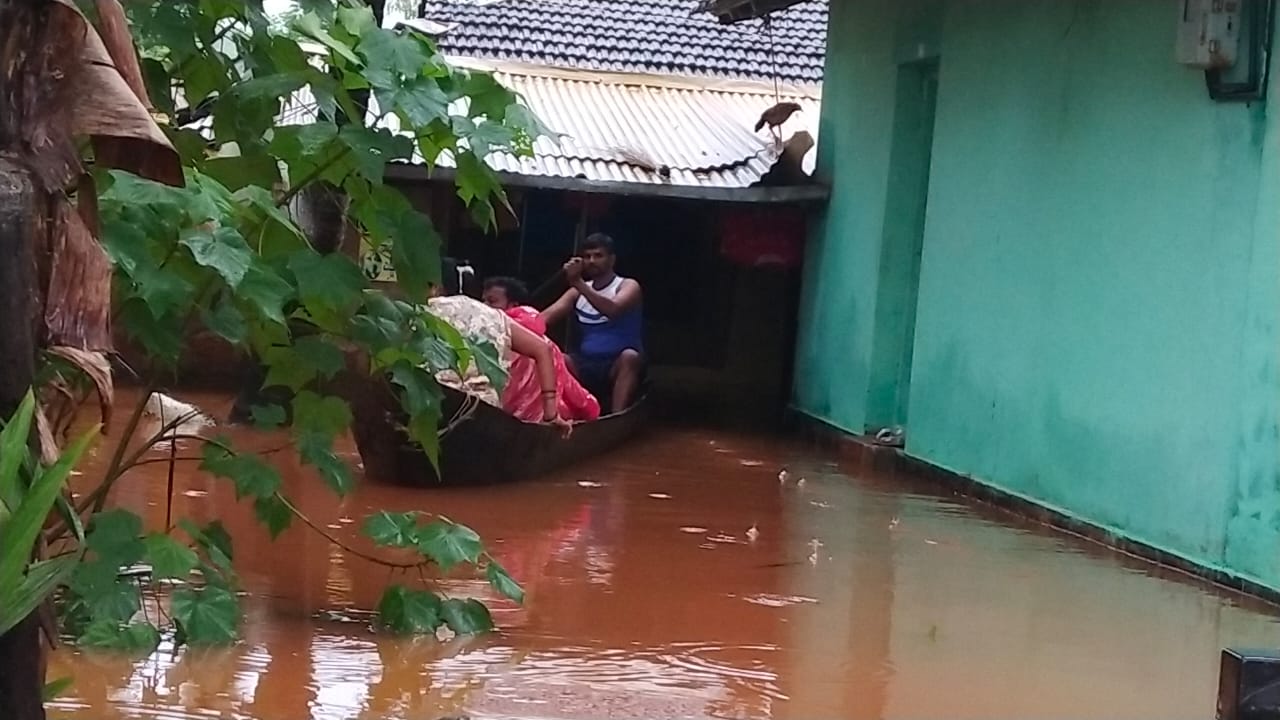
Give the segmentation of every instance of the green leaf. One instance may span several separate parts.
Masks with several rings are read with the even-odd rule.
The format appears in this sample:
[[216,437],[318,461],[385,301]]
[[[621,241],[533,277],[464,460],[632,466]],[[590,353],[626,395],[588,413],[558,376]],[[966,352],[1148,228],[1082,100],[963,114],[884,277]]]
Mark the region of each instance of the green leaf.
[[499,393],[504,390],[509,376],[499,360],[497,349],[490,342],[486,341],[481,343],[471,343],[472,353],[482,374],[489,378],[490,382]]
[[120,307],[118,317],[129,336],[140,343],[152,359],[159,360],[170,366],[174,365],[182,349],[183,336],[181,323],[172,315],[166,315],[157,319],[145,301],[135,298],[127,301]]
[[234,594],[225,588],[212,586],[199,589],[182,588],[173,593],[171,605],[172,614],[187,642],[193,645],[225,644],[233,641],[238,637],[236,628],[240,614],[239,603]]
[[[140,589],[134,581],[117,577],[113,582],[103,586],[96,587],[91,595],[85,598],[92,617],[96,620],[107,620],[117,623],[129,622],[138,612],[141,606]],[[118,574],[118,568],[112,571]]]
[[67,676],[45,683],[42,692],[42,698],[45,703],[50,702],[56,699],[72,687],[74,681],[72,677]]
[[266,526],[273,540],[286,530],[291,525],[293,516],[291,510],[276,494],[265,497],[259,497],[254,504],[255,514],[259,521]]
[[440,416],[439,411],[431,412],[427,411],[413,415],[409,419],[408,430],[410,436],[422,449],[434,467],[439,471],[439,459],[440,445],[439,426]]
[[345,367],[345,359],[342,350],[323,337],[307,336],[299,339],[291,346],[272,347],[263,356],[268,372],[263,387],[281,386],[299,391],[317,377],[330,378]]
[[196,262],[217,272],[231,288],[236,288],[244,278],[253,263],[252,253],[240,232],[233,227],[217,227],[213,232],[201,229],[190,229],[183,232],[180,242],[189,249]]
[[366,58],[367,76],[371,84],[382,88],[393,87],[398,75],[414,78],[422,74],[423,69],[431,64],[431,56],[427,48],[414,37],[371,26],[362,32],[352,32],[362,38],[356,50]]
[[357,7],[339,6],[337,10],[337,16],[339,24],[350,34],[358,37],[369,31],[379,31],[377,20],[369,6],[361,5]]
[[324,482],[340,496],[346,496],[354,487],[354,478],[349,467],[334,451],[332,447],[333,438],[329,435],[314,431],[303,431],[297,434],[297,444],[300,458],[306,463],[316,468]]
[[379,617],[383,625],[394,632],[403,634],[416,633],[434,633],[442,623],[442,604],[440,598],[431,592],[419,590],[409,590],[397,584],[386,588],[378,606]]
[[314,317],[321,318],[350,310],[358,301],[367,283],[359,268],[349,258],[337,253],[322,256],[312,251],[308,250],[293,254],[289,261],[289,268],[296,277],[301,298],[307,309]]
[[33,421],[35,409],[35,396],[29,389],[14,414],[0,431],[0,501],[3,513],[1,520],[17,509],[24,495],[19,471],[24,460],[31,457],[30,446],[30,429]]
[[304,71],[300,72],[290,72],[278,73],[249,79],[238,83],[231,87],[230,92],[243,100],[251,101],[283,99],[291,95],[309,81],[309,74]]
[[200,311],[202,321],[205,327],[234,344],[241,344],[246,340],[248,333],[248,326],[243,315],[230,299],[224,296],[218,299],[211,309],[202,307]]
[[284,306],[294,295],[294,288],[268,267],[260,263],[254,263],[249,268],[237,290],[239,296],[258,310],[264,318],[279,325],[285,325],[286,321],[283,311]]
[[140,655],[150,653],[160,644],[160,632],[150,623],[142,622],[129,624],[122,627],[118,621],[99,620],[91,623],[77,641],[80,645],[102,649],[117,650]]
[[141,544],[142,520],[137,514],[123,509],[118,508],[95,513],[90,522],[87,535],[87,546],[101,558],[120,559],[119,566],[131,564],[141,559],[144,549]]
[[145,557],[152,566],[152,576],[156,579],[186,579],[195,568],[199,560],[197,555],[192,549],[181,544],[168,535],[160,533],[152,533],[145,538],[143,542],[146,549]]
[[439,413],[443,396],[441,389],[433,376],[419,366],[403,360],[394,364],[390,369],[391,382],[403,389],[402,398],[402,405],[410,415],[422,413]]
[[189,520],[184,519],[179,521],[179,525],[206,553],[215,566],[223,570],[230,570],[232,566],[233,552],[233,544],[231,536],[220,521],[214,521],[202,528],[198,527]]
[[491,586],[499,593],[517,603],[523,604],[525,593],[521,587],[507,572],[503,567],[494,561],[490,561],[486,568],[486,577]]
[[374,89],[381,110],[395,110],[411,129],[426,127],[434,120],[448,118],[448,97],[440,87],[436,79],[428,77],[419,77],[411,80],[395,90]]
[[477,600],[473,599],[464,600],[453,598],[444,601],[441,610],[441,614],[446,624],[456,633],[463,635],[476,634],[490,631],[495,627],[492,618],[487,608]]
[[0,588],[0,633],[7,632],[30,615],[61,586],[69,580],[80,560],[80,553],[74,553],[49,560],[35,563],[29,567],[26,575],[17,584]]
[[68,475],[99,430],[95,427],[75,441],[63,454],[54,465],[39,472],[18,507],[12,509],[12,515],[0,527],[0,587],[10,587],[18,584],[44,522],[60,494]]
[[468,527],[455,523],[437,520],[422,527],[418,533],[418,549],[433,560],[444,572],[461,562],[475,563],[483,550],[480,537]]
[[417,543],[417,513],[413,512],[397,513],[390,513],[384,510],[367,517],[363,527],[364,534],[380,546],[389,547],[415,547]]
[[339,141],[351,151],[353,162],[367,180],[377,183],[382,182],[386,165],[395,160],[411,158],[413,153],[413,143],[410,137],[394,133],[384,128],[370,128],[358,125],[348,125],[343,127],[339,135]]
[[251,415],[255,425],[258,429],[268,430],[280,427],[287,421],[287,414],[285,409],[278,405],[272,404],[266,405],[255,405],[251,407]]
[[361,222],[368,229],[373,240],[386,240],[392,243],[392,260],[400,284],[415,299],[424,299],[429,286],[440,283],[440,257],[441,239],[427,216],[417,211],[397,189],[387,186],[373,187],[368,205],[360,215]]
[[359,64],[359,59],[348,45],[337,40],[327,30],[323,21],[313,12],[309,12],[296,19],[292,28],[303,35],[322,43],[339,56],[353,64]]
[[199,469],[233,481],[238,499],[248,496],[259,498],[270,497],[278,490],[282,482],[278,471],[272,466],[256,455],[229,453],[225,449],[208,443],[203,449],[203,459]]
[[280,180],[278,165],[273,158],[260,154],[235,156],[218,157],[205,161],[201,166],[203,172],[219,182],[231,191],[240,191],[251,187],[270,188]]
[[350,426],[352,419],[350,408],[343,399],[333,396],[322,396],[310,391],[302,391],[293,400],[295,426],[300,433],[312,432],[331,438],[344,433]]

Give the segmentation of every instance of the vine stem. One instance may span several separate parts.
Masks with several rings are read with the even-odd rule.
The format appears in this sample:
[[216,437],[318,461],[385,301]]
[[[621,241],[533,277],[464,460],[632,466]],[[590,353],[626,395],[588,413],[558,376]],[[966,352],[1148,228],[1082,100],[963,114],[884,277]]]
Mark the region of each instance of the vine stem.
[[337,538],[313,521],[303,513],[287,498],[277,492],[276,497],[299,519],[314,531],[344,551],[354,556],[372,563],[395,570],[407,570],[415,568],[420,569],[428,563],[424,561],[413,563],[398,563],[385,560],[351,547]]

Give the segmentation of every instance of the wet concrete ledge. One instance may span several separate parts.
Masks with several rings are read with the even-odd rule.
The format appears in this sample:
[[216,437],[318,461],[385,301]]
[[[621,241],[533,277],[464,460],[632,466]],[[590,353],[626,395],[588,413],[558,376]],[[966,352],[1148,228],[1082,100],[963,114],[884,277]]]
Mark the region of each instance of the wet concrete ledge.
[[911,475],[961,495],[990,505],[1024,519],[1042,524],[1106,547],[1280,607],[1280,591],[1228,572],[1202,565],[1182,556],[1119,534],[1111,530],[992,486],[971,476],[951,471],[910,455],[900,449],[877,444],[868,436],[850,434],[821,420],[792,409],[789,413],[789,424],[801,437],[826,449],[833,450],[861,470],[874,473]]

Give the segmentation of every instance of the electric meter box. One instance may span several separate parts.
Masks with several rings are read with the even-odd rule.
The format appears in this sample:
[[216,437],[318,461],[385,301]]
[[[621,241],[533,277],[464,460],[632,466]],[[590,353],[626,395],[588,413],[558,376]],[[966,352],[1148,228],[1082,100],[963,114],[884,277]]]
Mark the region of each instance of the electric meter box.
[[1241,7],[1243,0],[1180,0],[1181,11],[1177,41],[1177,59],[1181,64],[1204,69],[1224,69],[1233,66],[1237,60],[1240,42]]

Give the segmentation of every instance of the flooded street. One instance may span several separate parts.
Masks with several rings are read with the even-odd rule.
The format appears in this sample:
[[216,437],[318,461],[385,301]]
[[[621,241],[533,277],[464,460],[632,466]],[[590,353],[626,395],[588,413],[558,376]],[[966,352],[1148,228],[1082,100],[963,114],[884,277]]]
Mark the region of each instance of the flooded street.
[[[857,472],[802,444],[714,432],[656,431],[614,456],[541,481],[467,490],[431,490],[365,485],[341,502],[285,452],[279,455],[288,493],[317,524],[367,550],[357,530],[365,515],[378,509],[436,511],[475,528],[529,593],[524,608],[494,599],[482,582],[451,578],[451,593],[484,596],[494,609],[499,632],[468,640],[400,639],[371,632],[369,614],[389,577],[386,569],[341,553],[320,535],[297,524],[273,544],[229,487],[182,463],[173,500],[176,517],[224,521],[236,539],[236,562],[248,594],[242,643],[226,649],[157,653],[141,662],[62,649],[51,662],[50,677],[74,675],[76,685],[52,706],[51,718],[110,720],[119,718],[426,719],[465,714],[473,718],[1161,718],[1213,718],[1220,647],[1275,644],[1275,610],[941,492],[933,485]],[[163,524],[168,473],[156,463],[122,481],[115,499]],[[239,432],[239,447],[265,449],[281,445],[285,436]],[[208,409],[222,415],[227,402],[197,398]]]

